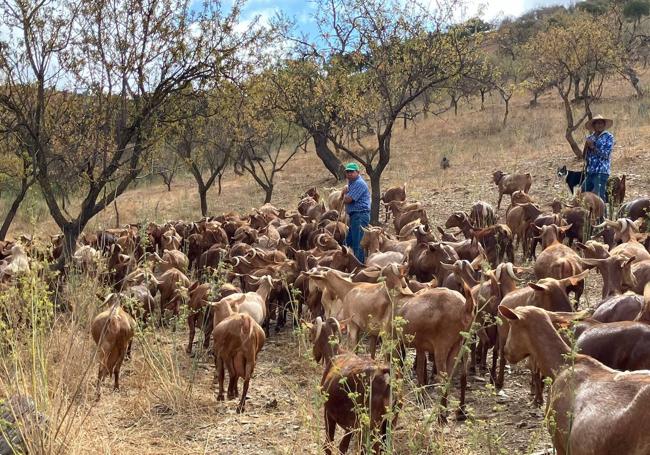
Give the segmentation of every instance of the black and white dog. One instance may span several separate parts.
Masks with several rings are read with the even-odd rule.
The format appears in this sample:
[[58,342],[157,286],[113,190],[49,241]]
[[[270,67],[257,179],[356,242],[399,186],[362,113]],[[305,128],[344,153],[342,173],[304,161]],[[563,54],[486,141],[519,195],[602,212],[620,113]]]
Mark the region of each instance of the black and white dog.
[[575,192],[575,188],[581,186],[584,180],[584,173],[581,171],[572,171],[567,169],[566,165],[557,169],[557,174],[558,178],[565,180],[572,194]]

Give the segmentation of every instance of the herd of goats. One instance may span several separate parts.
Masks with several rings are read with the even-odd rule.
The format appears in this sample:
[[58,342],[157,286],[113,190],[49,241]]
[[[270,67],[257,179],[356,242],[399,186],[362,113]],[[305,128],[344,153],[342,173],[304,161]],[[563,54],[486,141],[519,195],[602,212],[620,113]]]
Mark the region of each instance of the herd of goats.
[[[286,211],[267,204],[247,215],[230,213],[193,222],[173,221],[162,224],[134,225],[82,234],[70,265],[88,274],[101,275],[113,289],[103,302],[107,309],[95,317],[90,330],[99,350],[98,398],[103,377],[114,375],[114,387],[118,389],[120,367],[130,348],[137,320],[145,323],[157,312],[159,323],[186,310],[189,334],[186,352],[191,355],[197,326],[204,334],[203,349],[212,345],[218,388],[217,400],[223,400],[225,370],[229,371],[228,400],[238,397],[238,378],[245,380],[237,410],[242,413],[255,363],[269,333],[269,322],[274,319],[277,331],[287,322],[287,313],[309,333],[315,360],[325,365],[322,380],[326,437],[325,453],[330,454],[337,425],[345,430],[338,449],[346,453],[354,432],[362,427],[375,435],[373,451],[379,452],[388,426],[396,420],[395,398],[391,392],[393,368],[382,348],[394,336],[396,357],[403,359],[408,347],[415,349],[415,375],[419,385],[460,377],[458,419],[465,418],[465,393],[468,371],[486,370],[497,389],[504,386],[505,363],[528,359],[535,402],[542,404],[545,378],[550,378],[547,421],[558,454],[650,454],[650,434],[642,424],[650,415],[650,361],[650,197],[624,202],[625,177],[611,179],[608,192],[613,211],[595,193],[578,193],[570,203],[537,204],[530,195],[531,174],[507,174],[497,170],[492,176],[500,194],[497,209],[479,200],[467,210],[450,213],[444,227],[432,227],[421,202],[407,200],[405,187],[391,188],[381,196],[386,209],[384,227],[392,217],[393,228],[373,226],[364,229],[362,244],[368,260],[361,264],[344,244],[347,231],[340,190],[334,190],[323,200],[313,187],[301,197],[296,211]],[[0,242],[0,293],[31,268],[28,242]],[[602,278],[602,300],[591,308],[579,311],[585,280],[591,269]],[[63,238],[54,237],[48,254],[53,261],[62,254]],[[440,421],[446,421],[447,387],[442,390]],[[503,195],[510,195],[511,203],[503,216],[497,217]],[[359,406],[366,406],[368,419],[358,418]],[[515,253],[521,247],[520,265],[515,265]],[[369,354],[358,354],[364,343]],[[559,174],[573,187],[565,171]]]

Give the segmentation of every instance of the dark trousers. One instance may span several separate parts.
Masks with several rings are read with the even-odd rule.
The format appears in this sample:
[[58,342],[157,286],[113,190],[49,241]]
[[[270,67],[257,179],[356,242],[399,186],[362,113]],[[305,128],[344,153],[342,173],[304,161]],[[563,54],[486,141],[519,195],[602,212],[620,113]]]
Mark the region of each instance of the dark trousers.
[[586,173],[584,181],[582,185],[582,190],[585,191],[592,192],[600,196],[603,201],[608,202],[607,187],[607,182],[610,175],[603,173]]
[[363,236],[362,227],[368,226],[370,219],[370,212],[354,212],[349,215],[349,228],[345,244],[353,250],[355,256],[360,262],[365,263],[365,256],[360,244]]

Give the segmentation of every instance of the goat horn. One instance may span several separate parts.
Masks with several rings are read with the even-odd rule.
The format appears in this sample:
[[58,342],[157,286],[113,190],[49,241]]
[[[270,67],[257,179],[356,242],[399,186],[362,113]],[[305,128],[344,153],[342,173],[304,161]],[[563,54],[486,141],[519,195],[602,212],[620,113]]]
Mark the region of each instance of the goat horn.
[[337,336],[339,336],[340,338],[341,329],[340,325],[337,319],[333,317],[329,317],[326,322],[329,323],[334,323],[336,327],[337,331]]
[[512,263],[508,262],[506,265],[506,269],[507,273],[513,280],[517,280],[517,278],[514,272]]
[[620,231],[620,232],[624,232],[628,230],[628,220],[625,218],[619,219],[617,224]]
[[316,240],[317,245],[322,247],[327,246],[321,242],[322,237],[324,237],[324,234],[319,234]]
[[315,342],[319,339],[322,329],[323,322],[321,317],[319,316],[318,316],[315,321],[316,329],[316,333],[314,341]]

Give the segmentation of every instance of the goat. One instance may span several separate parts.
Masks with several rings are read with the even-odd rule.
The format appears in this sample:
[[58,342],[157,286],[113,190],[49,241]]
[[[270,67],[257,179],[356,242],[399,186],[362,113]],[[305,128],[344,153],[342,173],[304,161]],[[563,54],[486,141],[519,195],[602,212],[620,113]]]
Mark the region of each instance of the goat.
[[518,247],[520,243],[525,257],[529,251],[527,251],[529,244],[528,239],[529,227],[532,222],[542,213],[540,208],[534,204],[530,203],[517,205],[507,212],[506,217],[506,223],[512,233],[513,241]]
[[410,250],[408,259],[409,275],[414,275],[418,281],[422,282],[431,281],[435,276],[439,282],[443,282],[446,277],[448,272],[441,268],[440,263],[446,263],[451,264],[460,258],[454,249],[450,246],[443,243],[432,242],[426,243],[418,243]]
[[493,181],[498,186],[499,196],[497,207],[498,211],[504,194],[510,195],[515,191],[520,190],[528,193],[532,184],[532,177],[530,173],[522,174],[507,174],[499,170],[493,172]]
[[406,268],[391,264],[384,269],[386,280],[381,283],[354,283],[332,270],[328,270],[323,276],[313,275],[311,278],[325,287],[327,291],[342,301],[340,313],[341,320],[347,325],[349,342],[352,347],[357,347],[360,332],[367,332],[369,340],[369,349],[372,357],[374,357],[378,338],[381,332],[389,333],[392,327],[393,303],[405,296],[414,295],[406,286],[404,279]]
[[624,286],[632,288],[636,287],[636,281],[632,272],[631,266],[635,258],[616,254],[603,259],[594,259],[584,258],[579,261],[588,267],[597,267],[601,274],[603,279],[602,296],[603,299],[613,296],[622,294]]
[[[580,258],[575,251],[565,245],[560,243],[558,239],[561,233],[566,232],[571,226],[559,227],[555,225],[542,226],[540,237],[542,241],[543,250],[538,257],[534,266],[534,271],[537,279],[548,278],[561,279],[580,274],[583,270],[582,264]],[[578,303],[584,289],[584,284],[581,280],[573,289],[575,292],[576,300]]]
[[109,294],[104,301],[104,305],[111,303],[111,307],[95,316],[91,324],[91,331],[92,337],[97,346],[97,352],[99,356],[99,366],[96,390],[97,400],[101,395],[101,382],[106,375],[114,375],[114,390],[119,390],[119,375],[121,366],[133,337],[136,324],[132,317],[122,309],[120,300],[123,296],[119,294]]
[[450,166],[450,160],[445,156],[443,156],[440,162],[440,165],[441,169],[445,170],[449,168]]
[[585,328],[576,340],[576,345],[580,353],[591,356],[611,368],[623,371],[628,370],[635,370],[650,369],[650,282],[645,286],[644,295],[644,305],[641,311],[634,321],[625,321],[597,324]]
[[[464,419],[465,391],[467,383],[467,371],[466,358],[461,351],[463,340],[462,332],[468,331],[473,321],[474,303],[470,293],[466,298],[458,292],[443,288],[436,288],[423,291],[408,299],[398,313],[406,322],[402,332],[407,337],[413,338],[405,344],[416,348],[416,369],[419,385],[426,385],[426,352],[433,353],[438,374],[441,378],[440,384],[445,382],[445,376],[452,377],[458,355],[464,356],[459,365],[461,375],[460,390],[460,406],[456,415],[459,420]],[[441,404],[444,410],[447,405],[447,392],[442,394]],[[446,421],[445,410],[439,414],[439,422]]]
[[571,204],[568,204],[567,207],[582,207],[589,211],[590,215],[590,219],[592,223],[597,221],[603,218],[606,210],[605,201],[602,200],[599,195],[592,192],[579,192],[574,198]]
[[[373,445],[373,453],[378,454],[388,429],[388,423],[384,417],[392,409],[391,398],[391,368],[385,363],[344,351],[340,346],[340,328],[336,319],[328,318],[325,322],[319,316],[309,327],[311,340],[313,344],[313,355],[316,361],[325,364],[320,387],[325,397],[324,408],[326,441],[325,442],[325,454],[330,455],[337,425],[343,428],[346,432],[339,445],[339,453],[346,453],[355,429],[361,427],[362,433],[359,437],[360,444],[364,439],[363,435],[367,432],[378,432],[377,439]],[[368,411],[369,421],[365,425],[355,410],[364,406]],[[394,427],[396,423],[397,414],[395,414],[391,423]]]
[[[536,282],[529,283],[527,287],[514,290],[503,296],[500,305],[511,309],[523,306],[531,305],[546,309],[550,311],[561,311],[568,312],[573,311],[571,303],[567,295],[566,289],[571,286],[575,286],[583,281],[585,276],[590,272],[587,270],[575,276],[566,278],[559,280],[551,278],[546,278]],[[495,386],[499,389],[503,387],[504,380],[505,366],[504,348],[509,332],[508,321],[502,319],[502,323],[498,327],[499,359],[499,364]],[[535,401],[540,403],[542,399],[541,395],[541,391],[538,391]]]
[[498,307],[500,314],[509,321],[510,332],[505,349],[505,354],[509,362],[516,363],[530,356],[543,375],[554,379],[549,394],[548,412],[553,418],[549,428],[555,449],[559,455],[584,455],[614,453],[637,455],[646,454],[650,441],[650,435],[636,424],[650,417],[645,397],[650,395],[650,372],[622,373],[611,369],[591,357],[579,354],[575,355],[555,330],[547,312],[542,309],[528,306],[513,309],[502,306]]
[[638,232],[638,224],[627,218],[621,218],[616,221],[606,220],[594,228],[599,228],[607,226],[612,228],[615,234],[614,240],[624,242],[610,250],[612,254],[624,254],[630,257],[635,256],[635,262],[645,261],[650,259],[650,252],[637,240]]
[[388,204],[393,201],[398,201],[402,202],[406,200],[406,182],[400,187],[394,187],[387,190],[381,195],[380,200],[384,203],[385,211],[385,222],[388,222],[389,216],[389,209]]
[[481,228],[493,225],[496,221],[496,215],[493,208],[489,203],[481,201],[476,201],[470,209],[469,218],[470,221],[473,225],[475,227]]
[[620,177],[616,176],[610,177],[607,182],[607,189],[606,193],[608,197],[608,202],[616,206],[622,204],[625,198],[626,190],[626,176],[625,174]]
[[620,206],[617,214],[617,218],[628,218],[634,220],[641,218],[645,220],[640,227],[641,232],[650,232],[650,197],[641,197],[628,202]]
[[160,293],[160,315],[159,322],[162,326],[162,320],[165,309],[171,310],[174,316],[178,316],[179,309],[179,305],[185,298],[185,292],[190,285],[190,280],[179,270],[173,268],[168,270],[158,277],[158,289]]
[[212,333],[214,350],[215,372],[215,382],[218,382],[218,392],[217,401],[224,401],[224,382],[225,374],[224,365],[229,371],[229,383],[227,395],[228,399],[234,399],[237,395],[237,382],[240,377],[244,379],[243,387],[240,401],[237,407],[237,413],[242,413],[245,407],[245,403],[251,377],[253,373],[258,355],[262,348],[266,339],[264,331],[251,316],[245,313],[234,313],[228,304],[220,306],[229,315],[215,325]]

